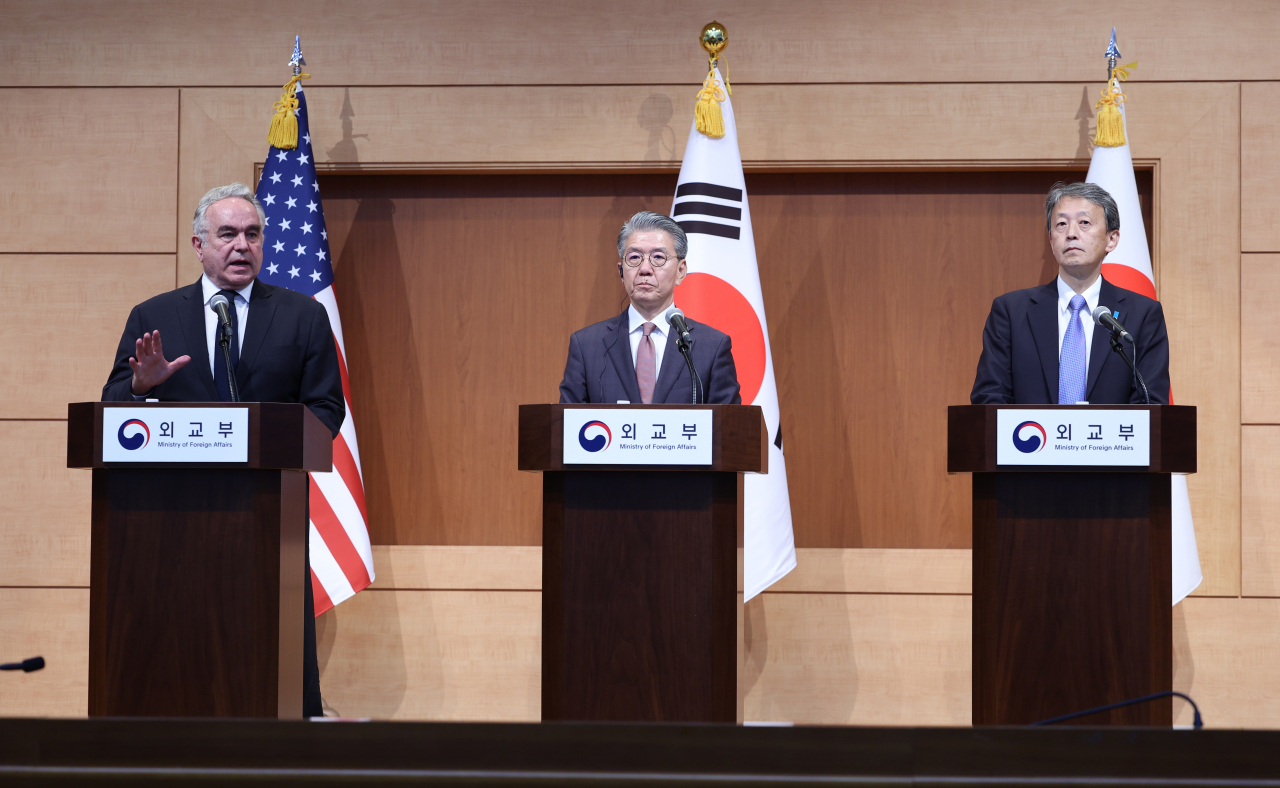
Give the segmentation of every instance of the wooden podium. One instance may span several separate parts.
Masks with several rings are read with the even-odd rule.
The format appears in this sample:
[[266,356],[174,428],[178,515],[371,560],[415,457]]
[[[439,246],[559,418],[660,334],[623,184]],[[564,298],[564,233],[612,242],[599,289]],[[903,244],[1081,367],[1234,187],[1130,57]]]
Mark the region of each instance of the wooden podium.
[[[305,530],[307,526],[308,471],[331,469],[331,433],[304,405],[268,403],[70,403],[67,467],[93,469],[89,655],[89,716],[302,718],[302,658]],[[104,411],[127,407],[147,423],[147,411],[205,407],[247,409],[248,460],[244,462],[103,462]],[[149,441],[156,439],[159,423],[145,425]]]
[[[519,411],[519,470],[543,472],[542,720],[590,721],[742,722],[742,699],[738,687],[743,622],[739,586],[742,569],[743,472],[767,473],[768,436],[759,407],[723,405],[522,405]],[[604,411],[627,409],[618,419],[643,422],[646,409],[711,411],[713,424],[713,451],[710,465],[567,465],[563,460],[565,411],[576,407]]]
[[[1183,406],[1047,406],[981,405],[948,408],[948,473],[973,473],[973,610],[972,719],[974,725],[1020,725],[1172,689],[1170,501],[1170,474],[1196,472],[1196,408]],[[998,464],[998,442],[1013,439],[997,428],[998,411],[1149,411],[1149,465],[1136,466],[1107,465],[1107,452],[1094,452],[1098,465],[1016,466]],[[1078,718],[1076,725],[1172,725],[1171,698]]]

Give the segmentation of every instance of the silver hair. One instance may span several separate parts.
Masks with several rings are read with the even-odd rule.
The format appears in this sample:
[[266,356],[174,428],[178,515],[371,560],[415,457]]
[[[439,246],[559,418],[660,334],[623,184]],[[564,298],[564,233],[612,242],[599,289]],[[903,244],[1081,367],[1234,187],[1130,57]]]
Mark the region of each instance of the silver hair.
[[668,216],[649,211],[640,211],[625,222],[620,231],[618,238],[618,252],[619,258],[623,257],[627,240],[633,233],[651,230],[659,230],[667,232],[672,238],[675,246],[674,251],[677,259],[682,260],[686,258],[688,246],[687,237],[681,226]]
[[193,217],[193,232],[203,240],[207,240],[207,234],[208,228],[206,220],[207,211],[211,205],[224,199],[235,197],[243,198],[254,207],[258,215],[260,223],[265,231],[266,221],[264,210],[251,188],[242,183],[236,182],[225,186],[216,187],[208,191],[201,199]]
[[1121,229],[1118,207],[1114,199],[1106,190],[1095,184],[1085,182],[1067,183],[1060,181],[1052,186],[1046,197],[1046,228],[1052,232],[1052,216],[1054,209],[1060,200],[1067,197],[1073,197],[1085,200],[1103,209],[1108,233]]

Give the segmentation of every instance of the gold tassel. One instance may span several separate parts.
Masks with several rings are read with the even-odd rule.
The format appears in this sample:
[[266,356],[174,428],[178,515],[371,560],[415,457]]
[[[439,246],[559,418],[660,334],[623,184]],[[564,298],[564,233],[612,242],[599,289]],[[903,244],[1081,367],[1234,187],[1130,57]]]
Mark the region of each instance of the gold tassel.
[[726,94],[720,87],[719,81],[715,78],[714,59],[712,59],[713,67],[709,70],[702,89],[698,94],[695,109],[695,126],[697,131],[711,138],[723,138],[725,134],[722,109],[718,105],[726,99]]
[[1119,147],[1126,144],[1124,120],[1118,106],[1126,100],[1119,86],[1119,82],[1125,81],[1128,76],[1128,70],[1136,67],[1136,62],[1115,68],[1110,79],[1102,92],[1102,97],[1094,108],[1098,109],[1095,147]]
[[310,78],[310,74],[302,73],[294,76],[283,86],[283,94],[273,107],[276,112],[272,119],[267,140],[269,144],[280,150],[290,150],[297,148],[298,136],[298,125],[296,112],[299,102],[295,95],[299,80]]

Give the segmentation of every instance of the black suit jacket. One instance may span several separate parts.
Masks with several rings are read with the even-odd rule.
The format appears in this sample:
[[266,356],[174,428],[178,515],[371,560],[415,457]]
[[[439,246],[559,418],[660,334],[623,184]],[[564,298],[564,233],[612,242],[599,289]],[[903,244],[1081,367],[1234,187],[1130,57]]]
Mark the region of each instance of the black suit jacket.
[[[1058,293],[1056,279],[1046,285],[1007,293],[994,300],[983,334],[983,347],[971,396],[972,404],[1057,404],[1059,387]],[[1115,286],[1103,279],[1098,303],[1119,312],[1118,320],[1136,339],[1138,369],[1146,381],[1152,404],[1169,404],[1168,336],[1160,302]],[[1142,392],[1134,386],[1130,369],[1110,347],[1110,331],[1096,324],[1091,341],[1085,399],[1092,404],[1142,404]]]
[[[257,281],[250,295],[247,323],[236,372],[241,401],[305,403],[336,437],[346,412],[335,339],[324,306],[303,294]],[[103,401],[132,401],[132,371],[127,360],[136,353],[135,341],[150,331],[160,330],[165,358],[170,361],[185,354],[191,356],[191,361],[158,386],[150,396],[163,401],[192,402],[219,402],[211,370],[201,281],[192,284],[154,297],[133,308],[127,320],[113,368],[102,394]]]
[[[614,403],[622,399],[638,405],[641,401],[629,339],[629,314],[625,310],[621,315],[586,327],[571,335],[564,377],[560,386],[560,403]],[[707,325],[688,319],[691,357],[704,387],[706,404],[741,404],[741,399],[729,336]],[[653,404],[691,403],[693,390],[688,370],[671,329],[654,390]]]

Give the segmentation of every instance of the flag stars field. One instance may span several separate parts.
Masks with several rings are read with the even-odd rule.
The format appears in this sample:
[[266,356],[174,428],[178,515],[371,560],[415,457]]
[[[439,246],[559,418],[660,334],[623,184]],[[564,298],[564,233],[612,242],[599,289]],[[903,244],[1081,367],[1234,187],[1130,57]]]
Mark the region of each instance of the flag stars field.
[[296,207],[296,198],[291,198],[286,199],[286,207],[291,209]]
[[303,180],[301,176],[295,176],[292,180],[292,182],[295,187],[301,185]]

